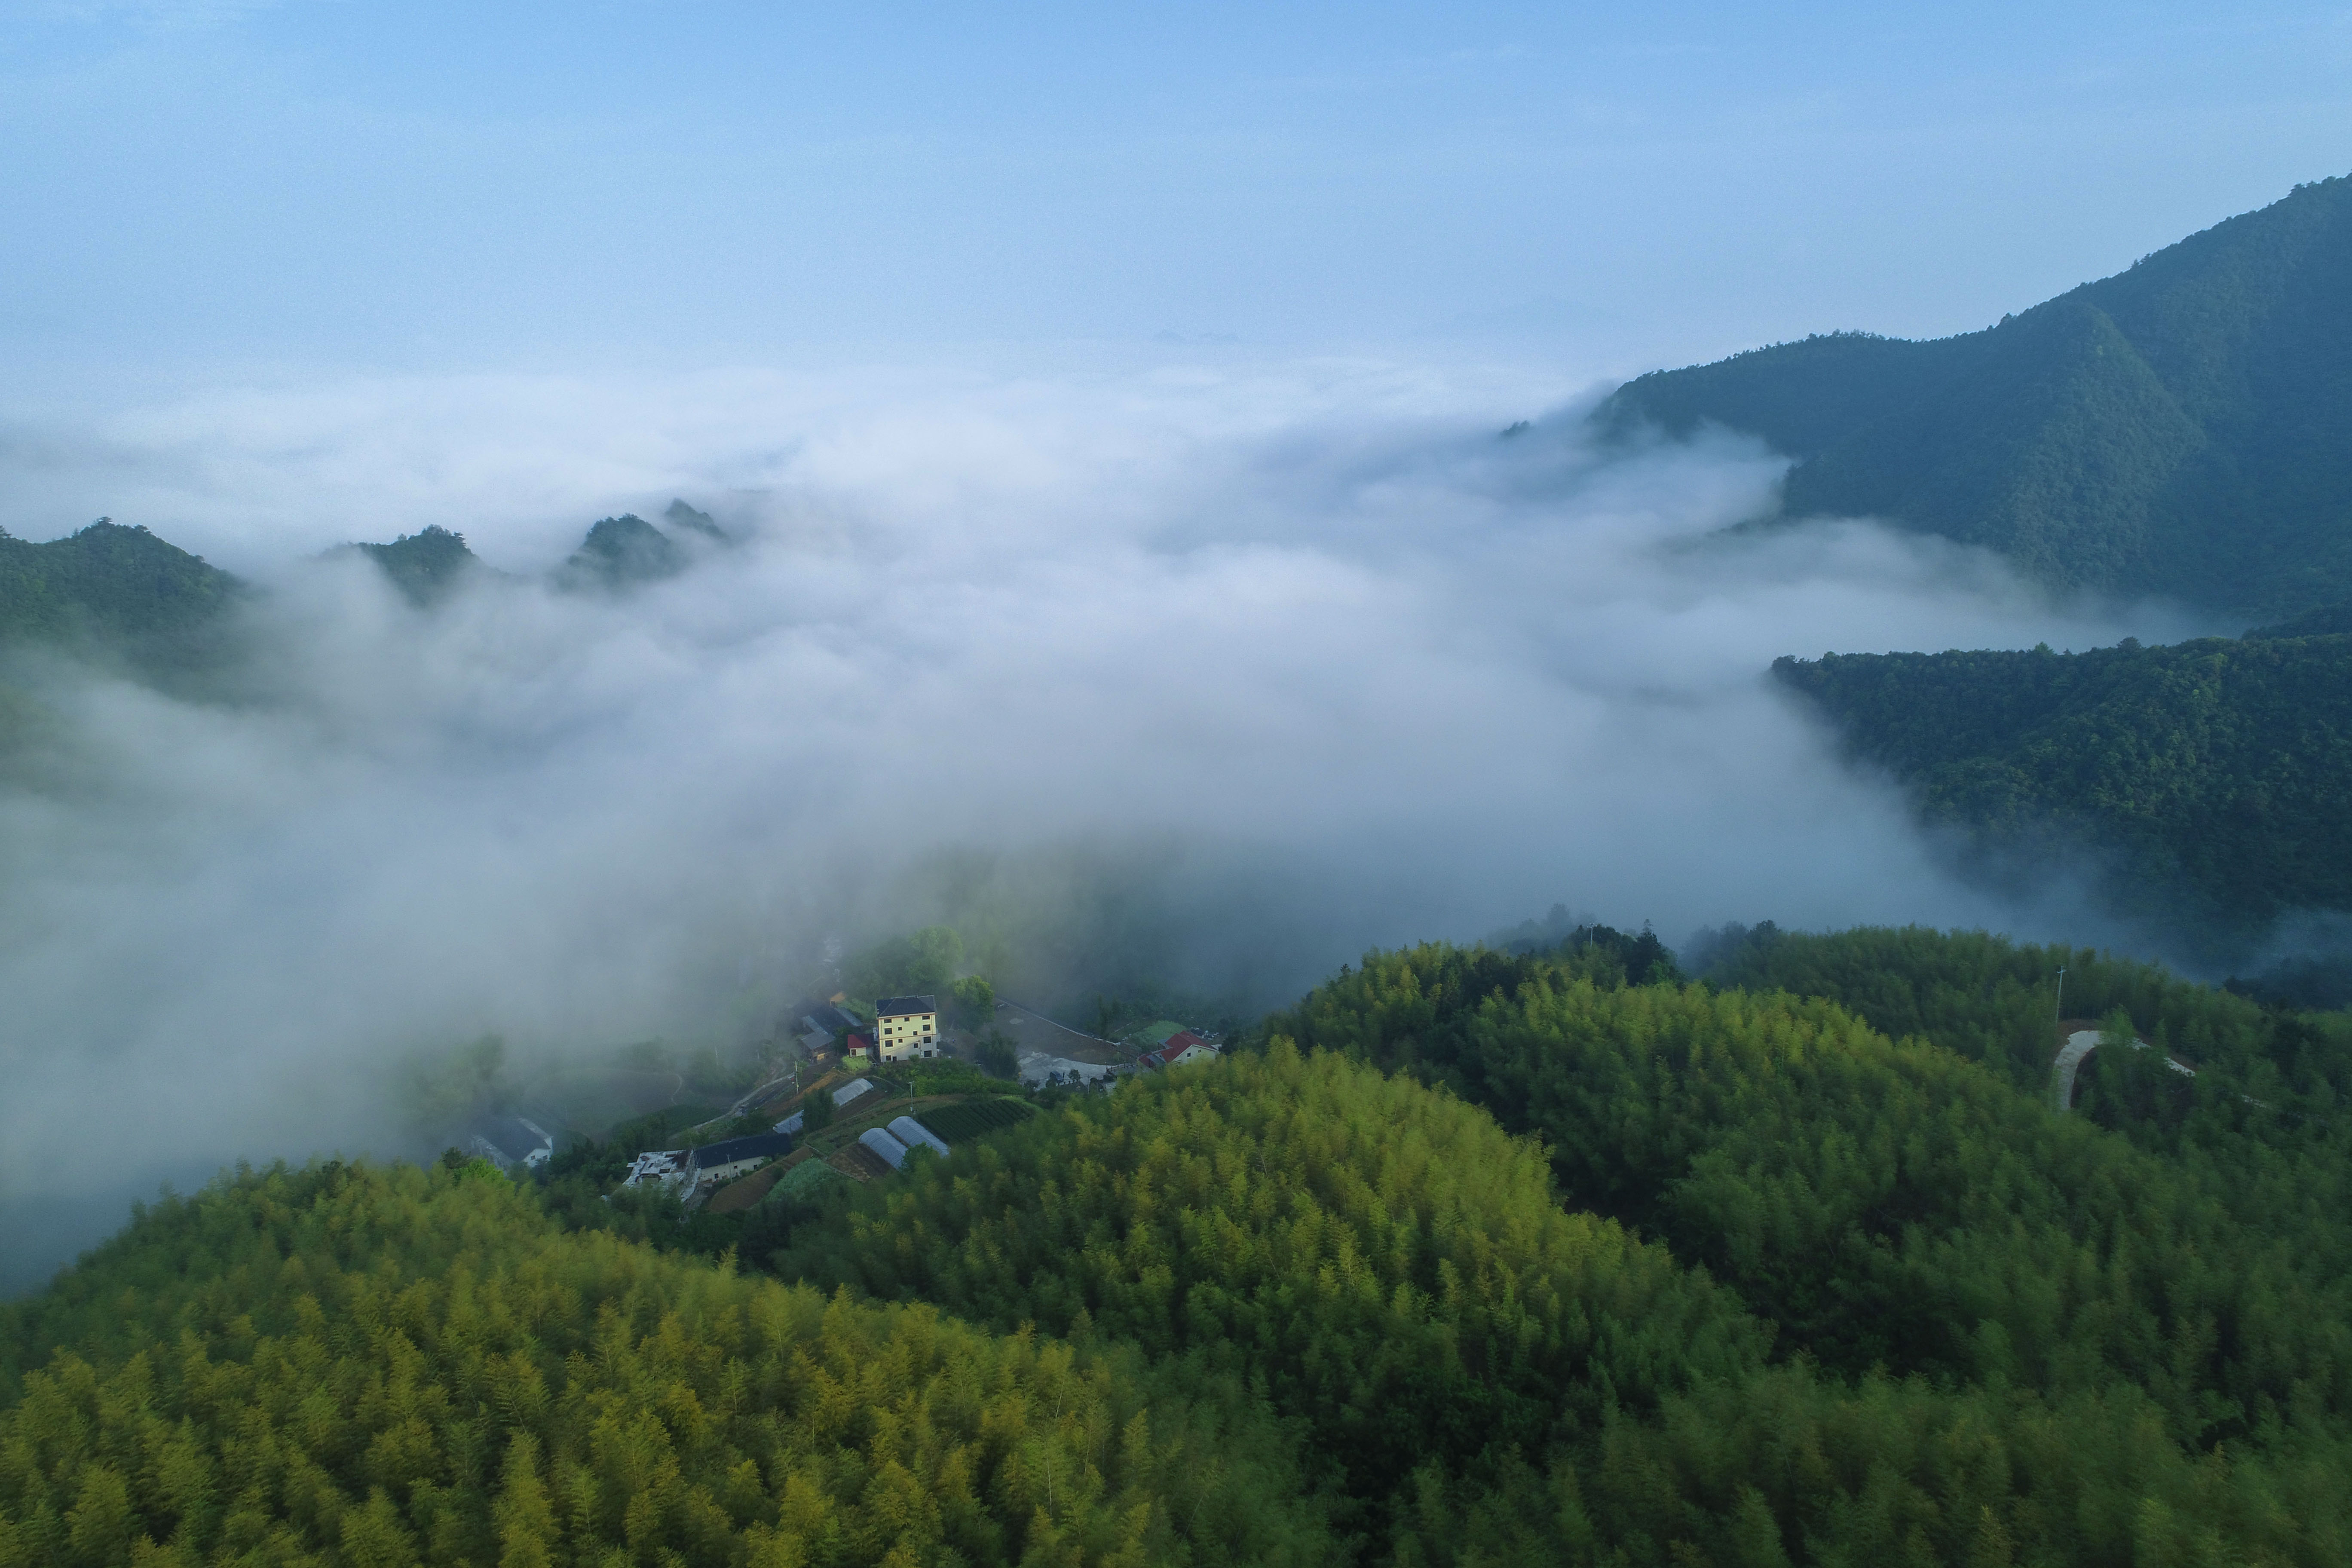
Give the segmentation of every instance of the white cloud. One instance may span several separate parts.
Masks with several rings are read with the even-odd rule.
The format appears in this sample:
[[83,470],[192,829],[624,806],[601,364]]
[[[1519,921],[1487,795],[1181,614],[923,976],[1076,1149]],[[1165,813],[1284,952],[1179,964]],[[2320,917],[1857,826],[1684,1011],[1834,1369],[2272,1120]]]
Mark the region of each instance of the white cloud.
[[[237,1157],[383,1144],[381,1064],[412,1047],[499,1029],[528,1049],[726,1029],[746,987],[784,976],[818,931],[929,917],[911,872],[937,855],[980,851],[1049,887],[1076,847],[1108,864],[1162,867],[1160,929],[1183,932],[1198,980],[1295,987],[1372,943],[1474,934],[1563,900],[1668,934],[1728,917],[1802,924],[2008,918],[1940,874],[1891,792],[1849,776],[1762,674],[1777,653],[2165,637],[2162,615],[2052,607],[1986,557],[1856,524],[1722,536],[1765,501],[1780,464],[1739,443],[1599,458],[1561,420],[1500,440],[1507,417],[1559,387],[1485,372],[1325,363],[980,374],[733,374],[644,382],[457,380],[204,396],[45,436],[58,460],[14,479],[16,503],[89,486],[89,504],[269,576],[274,700],[205,709],[103,683],[67,697],[89,771],[70,791],[0,795],[1,1193],[21,1206],[80,1176],[72,1153],[97,1123],[137,1128],[134,1181]],[[751,542],[625,600],[562,596],[524,576],[416,616],[357,562],[289,567],[321,545],[446,522],[519,574],[552,565],[592,517],[675,493],[711,506]]]

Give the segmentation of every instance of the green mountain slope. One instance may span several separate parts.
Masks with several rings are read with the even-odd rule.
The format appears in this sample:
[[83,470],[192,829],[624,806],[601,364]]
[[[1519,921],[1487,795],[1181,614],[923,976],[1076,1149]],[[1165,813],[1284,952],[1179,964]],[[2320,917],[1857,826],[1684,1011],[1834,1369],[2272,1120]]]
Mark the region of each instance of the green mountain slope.
[[[1942,1380],[2034,1389],[2053,1399],[2126,1385],[2156,1400],[2174,1437],[2196,1447],[2252,1436],[2307,1394],[2322,1398],[2336,1430],[2352,1434],[2352,1378],[2326,1369],[2352,1342],[2352,1226],[2337,1215],[2232,1214],[2224,1192],[2261,1163],[2235,1146],[2152,1152],[2071,1117],[1927,1037],[1894,1042],[1830,1001],[1593,984],[1580,964],[1434,947],[1375,957],[1269,1026],[1441,1084],[1549,1144],[1554,1172],[1571,1205],[1617,1216],[1706,1268],[1779,1327],[1780,1345],[1853,1375],[1876,1366]],[[2101,1286],[2081,1292],[2076,1272],[2095,1257]],[[2198,1325],[2229,1321],[2226,1343]]]
[[1852,757],[1887,770],[1910,788],[1927,821],[1964,829],[1980,851],[2021,860],[2063,843],[2085,844],[2105,857],[2106,890],[2120,906],[2142,913],[2163,911],[2183,931],[2202,927],[2218,952],[2290,909],[2352,909],[2352,635],[2202,640],[2168,647],[2126,646],[2063,656],[2047,650],[1826,656],[1815,662],[1782,658],[1772,671],[1835,723]]
[[219,658],[226,649],[226,613],[247,591],[241,581],[139,528],[101,520],[67,538],[35,544],[0,532],[0,643],[43,643],[97,658],[120,659],[148,674],[191,673]]
[[2171,594],[2198,602],[2284,615],[2352,596],[2352,177],[2304,186],[2274,205],[2239,216],[1979,332],[1919,343],[1844,333],[1753,351],[1711,365],[1647,374],[1618,389],[1593,415],[1601,428],[1622,433],[1652,425],[1679,437],[1709,422],[1756,434],[1798,460],[1784,488],[1785,515],[1868,515],[2002,552],[2055,586]]
[[[1593,943],[1563,959],[1439,948],[1374,956],[1269,1022],[1267,1050],[1128,1085],[857,1194],[842,1226],[801,1236],[780,1265],[899,1300],[930,1300],[993,1325],[1037,1324],[1139,1345],[1171,1373],[1239,1372],[1296,1425],[1369,1560],[1404,1563],[2132,1563],[2199,1549],[2256,1562],[2323,1562],[2347,1542],[2337,1479],[2352,1448],[2342,1247],[2288,1244],[2345,1230],[2338,1214],[2300,1209],[2270,1226],[2242,1225],[2210,1192],[2218,1173],[2169,1162],[1925,1041],[1891,1042],[1829,1003],[1618,983],[1619,955]],[[1679,1263],[1587,1212],[1596,1206],[1669,1242]]]
[[486,1164],[463,1172],[329,1166],[243,1177],[150,1212],[40,1298],[0,1309],[0,1565],[224,1564],[687,1564],[778,1568],[823,1563],[1303,1564],[1334,1560],[1328,1537],[1297,1499],[1276,1432],[1244,1399],[1194,1405],[1148,1391],[1133,1353],[981,1332],[924,1308],[867,1308],[590,1233],[564,1235]]
[[1732,1300],[1611,1224],[1557,1207],[1538,1150],[1510,1142],[1486,1115],[1351,1063],[1276,1051],[1125,1086],[1112,1103],[1085,1102],[1000,1138],[941,1171],[874,1192],[841,1236],[821,1236],[784,1267],[890,1299],[930,1301],[1008,1331],[1030,1321],[1054,1333],[1091,1332],[1246,1378],[1303,1429],[1357,1527],[1385,1536],[1412,1488],[1457,1489],[1501,1448],[1538,1455],[1614,1410],[1651,1413],[1670,1392],[1754,1374],[1769,1335]]

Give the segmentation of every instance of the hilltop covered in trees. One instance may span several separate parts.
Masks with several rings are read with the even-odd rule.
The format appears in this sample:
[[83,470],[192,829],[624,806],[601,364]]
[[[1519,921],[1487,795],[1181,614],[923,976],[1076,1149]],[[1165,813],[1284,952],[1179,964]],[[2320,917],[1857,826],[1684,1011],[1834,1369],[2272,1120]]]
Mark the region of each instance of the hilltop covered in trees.
[[101,519],[67,537],[37,543],[13,537],[0,528],[0,646],[40,644],[165,679],[184,676],[221,658],[226,647],[225,613],[250,590],[236,577],[139,528]]

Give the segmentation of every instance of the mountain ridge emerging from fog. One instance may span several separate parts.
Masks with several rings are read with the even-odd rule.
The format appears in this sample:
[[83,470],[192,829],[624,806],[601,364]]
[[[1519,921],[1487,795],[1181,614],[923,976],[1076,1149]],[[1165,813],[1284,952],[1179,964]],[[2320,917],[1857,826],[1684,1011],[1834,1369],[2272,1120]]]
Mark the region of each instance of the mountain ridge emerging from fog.
[[415,535],[401,535],[389,544],[362,542],[344,547],[367,556],[412,604],[424,608],[458,588],[473,574],[488,570],[467,544],[463,535],[437,525],[429,525]]
[[2056,654],[2048,649],[1780,658],[1771,668],[1778,680],[1802,695],[1837,727],[1849,758],[1886,770],[1904,784],[1927,824],[1962,829],[1977,851],[2012,869],[2030,867],[2058,847],[2088,847],[2100,860],[2105,894],[2123,911],[2198,934],[2221,954],[2292,910],[2352,910],[2352,635],[2283,636],[2272,627],[2244,637]]
[[68,536],[39,543],[19,540],[0,528],[0,644],[41,644],[83,656],[121,661],[149,676],[188,671],[215,660],[223,654],[225,614],[252,590],[243,581],[139,527],[101,519]]
[[2000,552],[2035,578],[2058,588],[2171,596],[2276,617],[2352,595],[2352,176],[2305,184],[2273,205],[2238,216],[1976,333],[1917,342],[1847,331],[1750,351],[1711,364],[1649,374],[1620,386],[1591,416],[1600,428],[1622,437],[1650,426],[1681,438],[1709,423],[1756,435],[1797,460],[1785,483],[1780,516],[1865,515]]
[[[45,646],[102,663],[120,663],[146,677],[199,672],[229,654],[226,618],[232,607],[257,592],[254,585],[152,533],[144,525],[123,525],[103,518],[70,535],[36,543],[0,531],[0,646]],[[664,513],[669,534],[631,513],[598,521],[553,577],[562,586],[618,589],[674,575],[691,563],[678,533],[717,545],[733,542],[709,514],[675,499]],[[354,542],[327,552],[363,554],[415,607],[428,608],[478,575],[499,575],[474,553],[460,532],[432,525],[388,542]]]

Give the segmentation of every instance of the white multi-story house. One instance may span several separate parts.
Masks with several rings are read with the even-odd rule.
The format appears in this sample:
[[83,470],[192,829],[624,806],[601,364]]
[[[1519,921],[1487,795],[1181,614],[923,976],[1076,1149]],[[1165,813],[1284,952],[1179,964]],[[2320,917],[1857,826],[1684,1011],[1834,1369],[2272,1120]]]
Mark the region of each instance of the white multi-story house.
[[928,994],[880,998],[876,1005],[876,1060],[886,1062],[915,1058],[932,1058],[940,1055],[937,999]]

